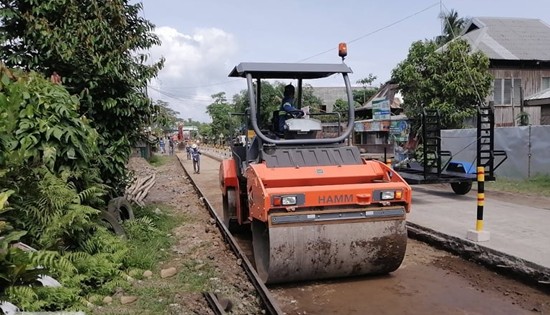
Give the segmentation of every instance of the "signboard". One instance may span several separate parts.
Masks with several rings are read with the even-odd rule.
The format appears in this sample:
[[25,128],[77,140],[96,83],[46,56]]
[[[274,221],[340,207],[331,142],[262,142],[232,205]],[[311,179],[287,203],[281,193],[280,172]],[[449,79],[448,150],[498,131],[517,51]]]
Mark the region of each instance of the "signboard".
[[405,120],[393,120],[395,121],[391,121],[389,128],[390,134],[395,140],[395,141],[399,141],[404,142],[408,140],[409,130],[410,127],[408,122]]
[[373,120],[390,120],[391,116],[390,103],[387,99],[383,98],[377,98],[379,99],[374,99],[372,102],[372,106]]
[[366,121],[356,122],[354,126],[354,130],[357,132],[364,132],[379,131],[383,131],[387,132],[390,131],[390,121],[386,120],[384,121],[377,121],[370,120]]

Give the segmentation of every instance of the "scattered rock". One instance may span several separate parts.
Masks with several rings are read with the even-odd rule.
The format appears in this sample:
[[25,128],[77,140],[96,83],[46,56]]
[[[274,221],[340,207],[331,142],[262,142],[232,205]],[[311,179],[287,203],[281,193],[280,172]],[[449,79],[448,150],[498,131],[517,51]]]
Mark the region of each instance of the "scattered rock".
[[144,270],[143,277],[147,278],[151,278],[153,274],[152,271],[148,270],[146,270],[145,272]]
[[107,296],[103,298],[103,303],[106,304],[111,304],[113,300],[112,297],[108,296]]
[[159,208],[155,208],[155,210],[153,212],[158,215],[161,215],[163,213]]
[[197,271],[203,268],[204,266],[204,264],[197,264],[194,268],[195,271]]
[[124,304],[129,304],[133,303],[138,300],[137,296],[121,296],[120,299],[121,304],[126,305]]
[[171,268],[163,269],[162,269],[160,273],[161,277],[162,278],[166,278],[174,276],[177,272],[176,268],[174,267],[169,267]]
[[242,259],[238,258],[240,259],[237,259],[237,265],[239,265],[239,267],[242,263]]

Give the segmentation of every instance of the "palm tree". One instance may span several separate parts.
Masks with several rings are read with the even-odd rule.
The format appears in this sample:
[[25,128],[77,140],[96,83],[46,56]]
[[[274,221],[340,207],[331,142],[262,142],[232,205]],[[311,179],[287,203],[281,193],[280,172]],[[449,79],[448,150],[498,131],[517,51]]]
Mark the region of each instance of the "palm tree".
[[448,14],[444,14],[443,17],[444,25],[443,30],[443,34],[436,38],[436,42],[441,46],[445,44],[453,39],[458,36],[459,36],[466,24],[467,19],[458,17],[458,13],[452,9]]

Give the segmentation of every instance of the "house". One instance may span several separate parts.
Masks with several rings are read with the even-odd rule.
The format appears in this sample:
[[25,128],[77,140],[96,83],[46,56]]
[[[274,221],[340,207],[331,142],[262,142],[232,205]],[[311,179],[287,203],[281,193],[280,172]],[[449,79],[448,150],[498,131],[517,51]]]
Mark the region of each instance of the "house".
[[354,126],[353,144],[359,148],[365,157],[380,159],[384,157],[393,157],[395,144],[407,141],[410,127],[409,123],[406,116],[401,114],[403,110],[401,106],[402,102],[402,97],[398,90],[398,85],[391,82],[386,82],[362,107],[355,109],[355,114],[356,120]]
[[517,117],[520,112],[520,105],[523,100],[531,100],[525,103],[524,111],[529,114],[529,121],[531,125],[549,124],[548,118],[542,119],[540,118],[550,116],[550,104],[531,101],[532,97],[543,90],[550,88],[550,25],[538,19],[479,17],[471,20],[460,37],[468,41],[473,51],[481,51],[490,58],[490,72],[494,78],[493,93],[488,97],[495,103],[495,126],[514,126],[517,121]]
[[542,125],[550,125],[550,88],[545,89],[540,92],[530,96],[525,99],[524,105],[529,108],[533,108],[537,107],[537,106],[541,108],[541,112],[540,123]]

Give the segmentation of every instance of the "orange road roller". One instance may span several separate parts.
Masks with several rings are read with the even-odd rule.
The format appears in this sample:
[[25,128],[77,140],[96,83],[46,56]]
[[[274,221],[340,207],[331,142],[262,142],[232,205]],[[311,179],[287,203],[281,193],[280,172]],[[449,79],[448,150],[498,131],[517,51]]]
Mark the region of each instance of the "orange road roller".
[[[229,77],[241,77],[247,80],[249,108],[243,113],[250,130],[244,140],[231,143],[232,157],[222,161],[219,174],[223,200],[224,223],[231,232],[238,232],[245,228],[251,228],[256,269],[264,283],[278,283],[388,273],[396,270],[401,264],[405,254],[407,242],[406,215],[411,209],[412,190],[399,174],[381,161],[363,159],[358,148],[348,144],[354,125],[354,102],[348,75],[351,70],[344,62],[333,64],[280,63],[241,63],[232,70]],[[300,112],[304,81],[324,78],[340,74],[345,84],[348,104],[347,121],[340,121],[339,113],[311,112],[306,115],[281,110],[273,112],[272,123],[262,123],[260,117],[265,108],[261,102],[262,80],[296,80],[298,90],[294,112]],[[282,125],[280,119],[284,119],[283,129],[277,127]]]

